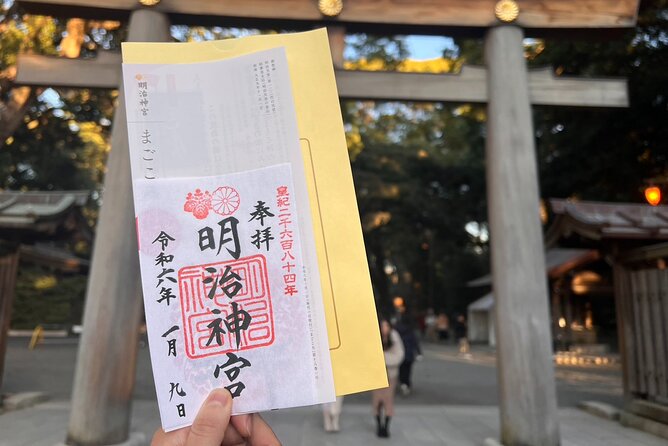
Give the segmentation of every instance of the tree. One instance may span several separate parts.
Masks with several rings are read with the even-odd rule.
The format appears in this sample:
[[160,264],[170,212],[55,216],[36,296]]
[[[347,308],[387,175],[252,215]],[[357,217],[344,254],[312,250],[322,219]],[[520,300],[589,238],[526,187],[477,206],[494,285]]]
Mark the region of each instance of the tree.
[[630,108],[616,110],[572,110],[561,108],[538,108],[535,114],[542,191],[544,197],[576,197],[595,200],[643,202],[642,191],[644,181],[652,179],[665,185],[667,180],[668,142],[668,91],[668,0],[655,0],[642,3],[636,28],[610,41],[600,42],[546,41],[544,49],[532,63],[554,66],[557,74],[585,76],[622,76],[628,78],[629,86]]
[[[462,287],[464,281],[479,275],[485,263],[486,246],[477,243],[465,229],[467,223],[485,219],[483,134],[479,111],[472,106],[447,106],[440,104],[408,104],[387,103],[365,110],[374,114],[376,118],[360,129],[363,148],[353,160],[352,167],[373,282],[378,295],[379,305],[389,310],[393,292],[400,294],[412,305],[446,307],[450,310],[461,309],[461,301],[468,293]],[[470,267],[466,270],[459,269],[465,264]]]
[[[472,236],[465,228],[471,222],[484,222],[486,204],[484,194],[484,111],[480,106],[460,105],[397,103],[378,103],[371,101],[344,101],[342,106],[350,156],[372,279],[379,307],[382,311],[391,312],[392,296],[401,295],[411,309],[434,307],[449,311],[462,311],[473,296],[464,285],[466,281],[484,273],[487,262],[487,241]],[[355,50],[348,53],[346,67],[351,69],[450,72],[459,70],[463,61],[458,57],[422,62],[401,59],[407,54],[402,37],[393,39],[358,35],[349,37]]]
[[0,155],[0,188],[28,190],[86,189],[97,191],[101,188],[111,123],[117,91],[98,90],[39,89],[14,85],[18,54],[23,52],[65,57],[92,57],[98,49],[117,49],[123,31],[117,22],[98,22],[73,19],[62,21],[50,17],[22,15],[12,2],[3,2],[0,17],[0,117],[3,124],[0,128],[0,148],[5,146]]
[[[73,19],[62,21],[49,17],[22,15],[11,2],[3,1],[0,11],[0,189],[27,190],[91,190],[94,199],[85,210],[91,227],[95,223],[109,143],[109,136],[117,91],[104,90],[35,88],[15,85],[16,61],[20,52],[62,57],[91,57],[98,49],[115,49],[124,31],[117,22],[96,22]],[[78,274],[62,275],[22,263],[17,283],[17,295],[12,324],[29,328],[39,323],[60,322],[76,323],[80,321],[86,277]],[[74,240],[58,244],[63,248],[85,257],[89,256],[91,247],[86,243]],[[54,286],[44,286],[52,281]]]

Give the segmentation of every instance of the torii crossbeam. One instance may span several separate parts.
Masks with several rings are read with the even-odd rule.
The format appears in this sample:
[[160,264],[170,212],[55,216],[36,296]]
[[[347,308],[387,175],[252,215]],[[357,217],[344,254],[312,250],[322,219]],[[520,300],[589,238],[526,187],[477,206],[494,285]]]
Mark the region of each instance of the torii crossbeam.
[[[486,73],[454,97],[440,86],[472,79],[465,71],[458,80],[444,76],[424,77],[410,74],[337,72],[340,85],[351,97],[488,102],[487,175],[493,278],[496,306],[501,424],[501,441],[507,446],[534,445],[556,446],[560,444],[541,229],[538,213],[539,201],[531,107],[532,99],[541,104],[538,76],[527,71],[522,44],[525,30],[533,36],[548,32],[565,34],[577,28],[579,35],[600,33],[602,29],[615,29],[635,26],[639,0],[448,0],[341,0],[343,9],[337,17],[324,17],[314,0],[163,0],[149,9],[135,0],[106,0],[103,6],[90,7],[90,0],[18,0],[28,12],[60,16],[105,19],[130,19],[129,40],[169,40],[169,22],[189,24],[304,29],[331,24],[339,30],[332,47],[342,50],[343,29],[388,34],[451,34],[456,31],[485,36]],[[111,152],[87,298],[84,327],[95,327],[97,331],[85,330],[81,340],[68,437],[73,445],[107,444],[126,440],[137,343],[131,336],[124,340],[123,334],[137,332],[141,306],[130,188],[130,176],[123,99],[114,119]],[[567,104],[558,101],[568,96],[558,87],[544,103],[557,105],[626,106],[627,100],[625,86],[589,83],[573,79],[582,95],[572,94]],[[378,95],[364,94],[370,82]],[[334,62],[342,60],[341,54],[334,54]],[[103,350],[106,362],[98,359]],[[497,16],[513,22],[504,24]]]

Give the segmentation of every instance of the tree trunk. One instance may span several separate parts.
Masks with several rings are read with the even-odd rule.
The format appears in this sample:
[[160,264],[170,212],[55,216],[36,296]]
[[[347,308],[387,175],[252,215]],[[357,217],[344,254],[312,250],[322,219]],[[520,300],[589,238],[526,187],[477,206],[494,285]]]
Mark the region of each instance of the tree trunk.
[[[0,103],[0,150],[4,147],[7,139],[12,136],[23,120],[28,108],[36,96],[36,91],[32,87],[13,87],[8,101],[4,103]],[[11,85],[10,81],[6,81],[6,85]]]

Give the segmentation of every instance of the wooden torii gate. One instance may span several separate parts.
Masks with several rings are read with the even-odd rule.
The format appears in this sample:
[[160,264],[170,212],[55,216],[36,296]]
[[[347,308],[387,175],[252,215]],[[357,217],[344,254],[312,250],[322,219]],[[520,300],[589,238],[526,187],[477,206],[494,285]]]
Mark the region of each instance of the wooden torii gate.
[[[626,85],[618,81],[554,79],[550,73],[528,73],[523,53],[524,29],[533,33],[589,29],[591,34],[602,29],[634,27],[639,0],[500,0],[410,0],[320,0],[320,8],[315,0],[190,0],[106,0],[103,6],[90,7],[90,0],[18,0],[25,10],[32,13],[100,19],[129,19],[129,41],[168,41],[168,23],[299,29],[330,25],[334,64],[341,67],[345,30],[384,34],[445,34],[464,29],[485,36],[486,71],[467,69],[459,76],[394,73],[360,73],[336,71],[342,97],[380,99],[488,102],[487,175],[493,278],[496,306],[501,424],[501,441],[507,445],[559,445],[559,435],[541,229],[531,104],[626,107]],[[79,445],[113,444],[127,440],[136,350],[136,337],[141,311],[141,304],[132,205],[124,104],[122,98],[115,116],[103,207],[100,215],[75,379],[68,442]],[[109,70],[118,63],[102,59],[97,62],[51,60],[22,58],[17,81],[31,84],[112,87],[118,84],[119,69]],[[336,17],[325,16],[322,11],[339,11]]]

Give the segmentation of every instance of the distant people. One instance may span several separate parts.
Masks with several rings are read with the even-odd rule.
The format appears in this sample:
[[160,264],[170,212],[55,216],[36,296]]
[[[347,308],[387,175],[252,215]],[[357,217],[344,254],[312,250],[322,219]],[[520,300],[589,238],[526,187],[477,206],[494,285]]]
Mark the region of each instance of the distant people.
[[465,316],[463,314],[459,314],[456,319],[456,322],[454,328],[455,334],[455,338],[458,344],[460,353],[465,354],[469,354],[469,345],[467,335],[467,324]]
[[399,368],[399,377],[400,391],[404,396],[408,396],[411,392],[411,377],[413,364],[415,360],[421,357],[421,351],[418,338],[416,335],[412,320],[408,315],[404,314],[395,327],[400,336],[403,343],[404,351],[404,358]]
[[450,329],[448,316],[444,313],[440,313],[437,318],[436,327],[438,335],[438,340],[447,342],[449,338],[449,329]]
[[394,414],[394,398],[397,382],[399,366],[403,360],[404,354],[403,344],[400,335],[392,327],[388,320],[381,318],[380,323],[381,337],[389,384],[386,388],[374,390],[372,393],[372,404],[377,424],[377,436],[381,438],[389,438],[389,426],[391,418]]
[[323,405],[323,414],[324,428],[326,432],[340,432],[340,425],[339,421],[343,403],[344,397],[342,396],[337,396],[335,402],[329,403]]
[[437,318],[433,309],[429,308],[425,317],[425,332],[424,334],[426,339],[431,342],[436,341],[437,337],[436,328]]

